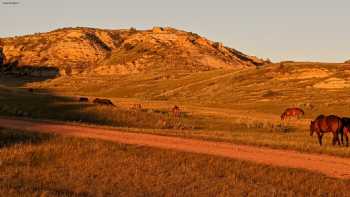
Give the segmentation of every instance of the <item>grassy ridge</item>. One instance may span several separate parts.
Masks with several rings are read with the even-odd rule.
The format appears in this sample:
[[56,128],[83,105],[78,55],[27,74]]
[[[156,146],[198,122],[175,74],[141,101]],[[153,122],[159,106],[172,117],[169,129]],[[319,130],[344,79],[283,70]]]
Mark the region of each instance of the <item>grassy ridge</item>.
[[[299,196],[346,196],[350,195],[348,188],[349,181],[333,179],[317,174],[300,170],[273,167],[209,156],[124,145],[92,140],[69,138],[32,134],[24,134],[18,131],[1,129],[0,137],[13,136],[0,150],[0,191],[2,195],[9,196],[153,196]],[[27,140],[29,135],[32,140]]]

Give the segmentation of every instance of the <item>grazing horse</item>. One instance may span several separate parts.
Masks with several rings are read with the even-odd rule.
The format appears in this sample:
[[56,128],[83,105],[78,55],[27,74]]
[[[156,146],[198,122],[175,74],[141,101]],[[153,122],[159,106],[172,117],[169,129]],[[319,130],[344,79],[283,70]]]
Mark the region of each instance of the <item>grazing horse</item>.
[[90,100],[88,98],[84,97],[80,97],[79,100],[79,102],[88,102]]
[[342,144],[343,142],[343,136],[344,134],[345,136],[346,140],[346,144],[347,148],[349,145],[349,141],[350,127],[350,118],[346,117],[344,117],[343,116],[342,121],[344,127],[343,130],[343,134],[341,137]]
[[327,116],[323,115],[319,115],[314,121],[311,121],[310,128],[310,136],[313,136],[313,133],[316,132],[318,137],[319,144],[322,146],[322,140],[324,133],[332,132],[333,134],[333,138],[332,143],[334,146],[337,142],[339,146],[340,145],[339,134],[343,135],[343,123],[342,119],[337,116],[333,115]]
[[305,114],[303,110],[299,108],[287,108],[281,115],[281,120],[285,120],[286,118],[297,117],[298,119],[304,115]]
[[99,105],[111,106],[115,107],[115,106],[112,102],[112,101],[108,99],[104,99],[96,98],[94,101],[93,99],[93,103]]
[[181,112],[180,108],[176,105],[172,108],[172,113],[174,118],[180,118],[181,114]]
[[141,110],[142,110],[143,106],[142,108],[142,104],[133,104],[131,108],[131,110],[136,110],[134,111]]

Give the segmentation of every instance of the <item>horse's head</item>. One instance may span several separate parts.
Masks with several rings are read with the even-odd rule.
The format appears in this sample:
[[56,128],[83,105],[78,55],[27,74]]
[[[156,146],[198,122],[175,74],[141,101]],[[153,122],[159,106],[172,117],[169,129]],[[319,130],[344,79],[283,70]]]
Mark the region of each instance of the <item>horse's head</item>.
[[313,136],[313,134],[315,130],[315,121],[311,121],[310,126],[310,136]]

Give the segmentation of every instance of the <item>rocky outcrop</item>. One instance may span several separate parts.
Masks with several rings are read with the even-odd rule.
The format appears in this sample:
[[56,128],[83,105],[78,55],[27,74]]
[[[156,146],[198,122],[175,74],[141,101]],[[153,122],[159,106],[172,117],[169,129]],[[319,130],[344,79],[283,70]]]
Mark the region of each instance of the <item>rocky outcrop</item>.
[[348,60],[343,63],[347,64],[350,64],[350,60]]

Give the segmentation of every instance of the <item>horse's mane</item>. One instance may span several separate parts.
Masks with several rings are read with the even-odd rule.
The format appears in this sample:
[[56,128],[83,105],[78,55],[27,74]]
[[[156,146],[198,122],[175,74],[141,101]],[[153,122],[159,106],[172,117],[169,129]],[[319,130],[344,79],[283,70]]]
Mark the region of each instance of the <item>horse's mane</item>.
[[315,120],[318,120],[322,118],[325,118],[325,115],[322,114],[318,116],[317,117]]

